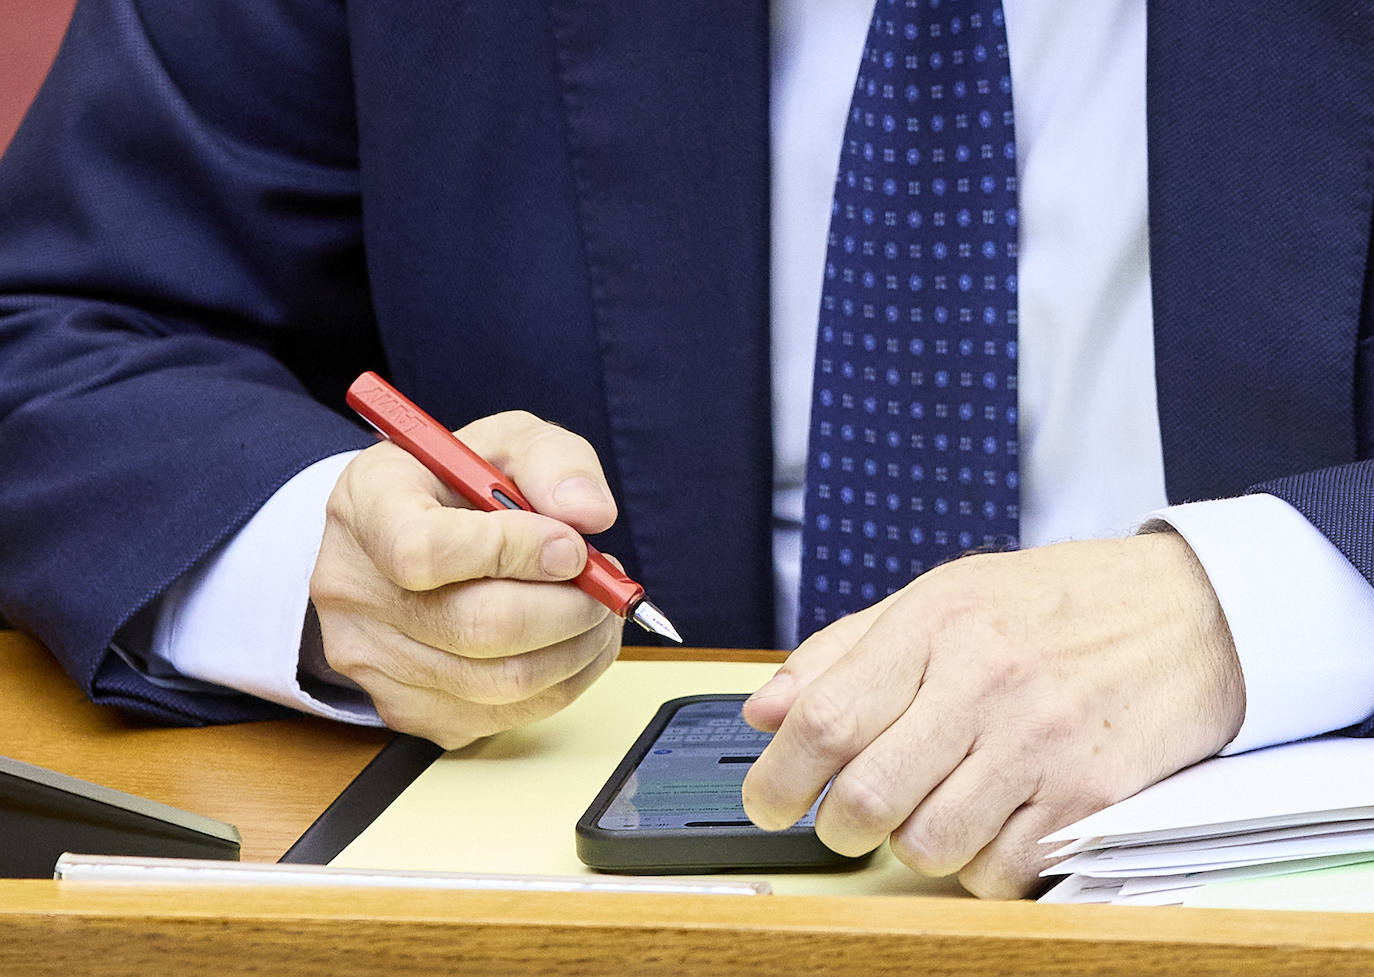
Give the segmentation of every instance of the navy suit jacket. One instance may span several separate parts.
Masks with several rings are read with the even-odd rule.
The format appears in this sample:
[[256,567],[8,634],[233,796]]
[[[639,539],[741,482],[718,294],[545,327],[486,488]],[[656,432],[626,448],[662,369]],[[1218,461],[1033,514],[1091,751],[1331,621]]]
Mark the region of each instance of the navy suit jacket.
[[[92,698],[184,723],[269,716],[276,708],[235,696],[195,696],[152,686],[107,650],[113,635],[230,535],[289,477],[318,458],[371,442],[341,406],[346,384],[362,369],[377,368],[451,427],[508,407],[528,409],[586,435],[602,456],[622,517],[598,544],[621,557],[693,644],[771,646],[767,7],[760,3],[393,0],[224,0],[213,9],[159,0],[83,0],[50,77],[0,169],[0,614],[49,645]],[[1175,501],[1240,493],[1260,485],[1297,505],[1374,583],[1374,317],[1369,259],[1374,178],[1374,72],[1368,4],[1257,5],[1220,0],[1209,4],[1152,4],[1149,28],[1151,214],[1158,376],[1169,495]]]

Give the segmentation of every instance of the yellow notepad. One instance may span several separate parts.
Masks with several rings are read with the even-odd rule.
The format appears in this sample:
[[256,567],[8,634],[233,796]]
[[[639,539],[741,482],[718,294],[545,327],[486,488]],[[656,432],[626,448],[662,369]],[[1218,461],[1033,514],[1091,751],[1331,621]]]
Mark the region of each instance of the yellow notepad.
[[[338,867],[547,875],[592,873],[575,857],[574,824],[662,702],[688,694],[753,691],[773,674],[777,665],[757,663],[618,661],[588,692],[561,713],[523,729],[502,734],[441,756],[330,864]],[[837,873],[742,874],[770,881],[776,894],[887,895],[955,894],[963,891],[951,880],[922,880],[895,860],[884,846],[862,870]]]

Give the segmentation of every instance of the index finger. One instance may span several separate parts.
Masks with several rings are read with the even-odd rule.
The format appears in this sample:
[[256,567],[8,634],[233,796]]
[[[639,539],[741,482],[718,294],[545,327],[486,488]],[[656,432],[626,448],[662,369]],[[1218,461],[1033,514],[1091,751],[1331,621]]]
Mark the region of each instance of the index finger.
[[565,524],[536,513],[514,510],[487,512],[443,504],[442,497],[449,494],[441,482],[408,454],[385,441],[365,451],[345,471],[327,505],[333,518],[343,525],[380,574],[406,591],[429,591],[447,584],[483,577],[503,577],[547,581],[569,579],[582,569],[586,551],[581,537]]
[[[751,820],[766,830],[780,830],[793,824],[808,811],[827,783],[910,707],[921,684],[929,651],[923,632],[912,626],[913,615],[903,609],[897,614],[887,601],[878,607],[870,625],[849,650],[799,689],[776,734],[747,774],[742,791],[744,806]],[[809,654],[802,668],[812,665]]]

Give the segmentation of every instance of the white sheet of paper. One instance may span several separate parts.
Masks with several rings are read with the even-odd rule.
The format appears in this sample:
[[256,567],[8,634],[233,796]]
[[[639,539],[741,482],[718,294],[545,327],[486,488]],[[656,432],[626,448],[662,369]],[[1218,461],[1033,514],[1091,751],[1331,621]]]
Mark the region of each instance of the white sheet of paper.
[[1073,852],[1068,851],[1069,844],[1051,856],[1071,855],[1078,852],[1093,852],[1108,848],[1121,852],[1179,852],[1202,851],[1220,845],[1247,845],[1262,841],[1278,841],[1284,838],[1305,838],[1318,834],[1332,834],[1342,831],[1374,830],[1374,818],[1361,818],[1353,820],[1324,820],[1318,823],[1288,824],[1284,827],[1245,831],[1227,831],[1187,837],[1176,841],[1122,842],[1113,845],[1091,844],[1072,846]]
[[1213,865],[1252,863],[1362,852],[1374,853],[1374,831],[1367,830],[1300,837],[1237,845],[1216,844],[1203,848],[1172,850],[1140,851],[1136,849],[1109,849],[1075,855],[1051,869],[1048,874],[1075,872],[1093,875],[1152,874],[1165,870],[1177,872]]
[[1148,841],[1156,833],[1190,828],[1261,827],[1332,819],[1319,816],[1324,812],[1365,810],[1352,816],[1374,816],[1374,778],[1366,774],[1374,768],[1374,739],[1326,736],[1237,755],[1210,759],[1183,770],[1126,799],[1055,832],[1041,841],[1062,843],[1086,839],[1110,839],[1129,834]]
[[1071,875],[1063,880],[1041,895],[1038,901],[1043,903],[1066,904],[1111,903],[1122,887],[1122,880],[1103,880],[1080,875]]
[[1046,858],[1055,858],[1086,851],[1177,841],[1204,841],[1237,836],[1242,834],[1291,826],[1304,826],[1374,819],[1374,806],[1368,806],[1240,820],[1226,823],[1080,838],[1049,854]]
[[[1099,878],[1078,874],[1068,876],[1041,897],[1042,902],[1083,904],[1100,903],[1154,905],[1173,905],[1192,904],[1196,893],[1208,887],[1231,888],[1230,884],[1272,879],[1282,876],[1309,875],[1321,870],[1372,863],[1369,853],[1358,853],[1196,872],[1182,874],[1120,878]],[[1298,905],[1285,905],[1282,901],[1282,882],[1262,889],[1265,908],[1303,908]],[[1230,898],[1242,898],[1235,893],[1244,892],[1247,899],[1249,890],[1233,890]],[[1197,905],[1212,904],[1198,899]],[[1219,900],[1216,905],[1230,904]]]
[[1169,847],[1175,850],[1204,849],[1220,844],[1235,845],[1284,837],[1300,837],[1369,828],[1374,830],[1374,818],[1362,817],[1347,819],[1335,817],[1336,812],[1325,812],[1321,817],[1332,816],[1333,820],[1324,820],[1313,822],[1303,815],[1294,815],[1272,820],[1267,828],[1242,828],[1230,825],[1228,829],[1200,834],[1171,831],[1128,836],[1112,836],[1111,844],[1102,838],[1085,839],[1065,846],[1047,857],[1062,857],[1087,851],[1099,851],[1107,848],[1136,851]]
[[1374,832],[1374,819],[1359,819],[1351,821],[1337,821],[1298,825],[1262,830],[1215,835],[1199,838],[1124,846],[1117,845],[1111,850],[1118,856],[1143,856],[1202,851],[1213,851],[1219,848],[1228,848],[1336,834],[1349,834],[1357,832]]

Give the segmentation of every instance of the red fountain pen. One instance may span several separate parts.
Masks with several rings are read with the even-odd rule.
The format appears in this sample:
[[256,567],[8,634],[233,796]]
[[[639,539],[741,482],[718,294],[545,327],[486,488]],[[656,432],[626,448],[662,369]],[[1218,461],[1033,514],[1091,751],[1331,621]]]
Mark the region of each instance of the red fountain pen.
[[[356,378],[346,393],[347,404],[380,433],[419,460],[432,473],[480,510],[520,509],[535,511],[511,480],[469,448],[451,432],[375,373],[369,371]],[[572,582],[620,616],[631,619],[646,630],[680,643],[683,639],[662,611],[646,598],[644,588],[617,568],[588,542],[586,567]]]

